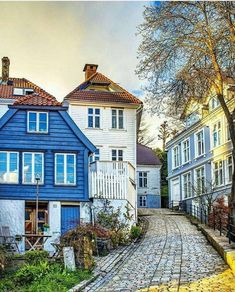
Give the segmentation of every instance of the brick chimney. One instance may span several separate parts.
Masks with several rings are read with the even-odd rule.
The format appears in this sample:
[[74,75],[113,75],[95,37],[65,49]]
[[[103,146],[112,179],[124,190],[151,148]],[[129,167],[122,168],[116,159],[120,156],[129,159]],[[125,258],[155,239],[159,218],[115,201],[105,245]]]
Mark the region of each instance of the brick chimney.
[[98,66],[99,65],[93,64],[85,64],[83,71],[84,73],[85,71],[85,81],[91,76],[96,73]]
[[2,60],[2,82],[7,82],[9,78],[9,71],[10,61],[8,57],[3,57]]

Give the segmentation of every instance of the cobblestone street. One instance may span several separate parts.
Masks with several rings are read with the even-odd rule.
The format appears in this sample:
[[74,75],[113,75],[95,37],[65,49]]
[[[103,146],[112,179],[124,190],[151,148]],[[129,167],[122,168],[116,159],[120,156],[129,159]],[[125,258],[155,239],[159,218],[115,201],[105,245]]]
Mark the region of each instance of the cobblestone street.
[[[105,259],[104,257],[98,268],[103,273],[89,286],[84,291],[103,291],[107,292],[118,291],[140,291],[144,292],[151,291],[213,291],[224,292],[235,291],[235,278],[228,266],[200,232],[197,228],[190,223],[186,217],[172,213],[170,210],[159,209],[150,211],[154,215],[145,216],[149,222],[148,230],[142,241],[110,255]],[[125,254],[122,261],[112,267],[112,263],[115,257],[118,258],[118,253]]]

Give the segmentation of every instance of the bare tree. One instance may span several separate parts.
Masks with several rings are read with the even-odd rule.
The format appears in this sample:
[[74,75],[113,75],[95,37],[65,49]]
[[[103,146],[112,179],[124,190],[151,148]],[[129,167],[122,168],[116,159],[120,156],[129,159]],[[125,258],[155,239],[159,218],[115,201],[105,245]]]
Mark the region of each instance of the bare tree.
[[141,144],[145,146],[147,146],[152,143],[155,139],[155,137],[151,135],[150,136],[149,130],[149,126],[144,119],[143,121],[142,119],[140,127],[138,131],[137,139],[139,144]]
[[[235,166],[235,108],[229,108],[226,99],[226,84],[234,82],[235,62],[235,37],[234,16],[235,2],[229,1],[225,2],[197,1],[179,2],[171,1],[154,4],[147,7],[144,12],[144,22],[139,28],[139,32],[143,38],[142,42],[139,48],[139,56],[140,60],[137,72],[139,76],[148,80],[148,84],[146,88],[148,92],[148,101],[151,102],[153,110],[159,113],[164,112],[171,115],[179,116],[187,103],[192,99],[199,101],[208,96],[209,92],[213,89],[218,99],[226,117],[228,123],[233,149],[232,153]],[[235,211],[235,170],[233,174],[230,208]]]

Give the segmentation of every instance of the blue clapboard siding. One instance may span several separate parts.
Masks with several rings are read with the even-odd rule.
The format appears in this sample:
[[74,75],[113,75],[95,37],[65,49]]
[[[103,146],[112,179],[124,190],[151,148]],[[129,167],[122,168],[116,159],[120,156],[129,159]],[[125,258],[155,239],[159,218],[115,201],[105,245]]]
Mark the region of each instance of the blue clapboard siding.
[[80,207],[78,206],[63,206],[62,204],[61,209],[61,234],[63,234],[70,230],[74,228],[79,224],[80,218]]
[[[36,185],[22,185],[22,153],[25,151],[44,152],[44,184],[39,186],[39,194],[40,200],[78,201],[88,201],[88,158],[90,150],[95,148],[85,136],[80,139],[78,136],[80,131],[65,111],[48,110],[49,114],[49,134],[37,134],[27,133],[27,109],[12,109],[12,115],[9,119],[9,113],[5,113],[7,117],[3,117],[5,123],[0,129],[0,150],[15,151],[19,151],[19,184],[0,184],[0,199],[18,199],[35,200]],[[76,161],[76,186],[55,186],[54,181],[54,155],[59,152],[76,153],[77,160]],[[0,125],[1,127],[1,118]]]

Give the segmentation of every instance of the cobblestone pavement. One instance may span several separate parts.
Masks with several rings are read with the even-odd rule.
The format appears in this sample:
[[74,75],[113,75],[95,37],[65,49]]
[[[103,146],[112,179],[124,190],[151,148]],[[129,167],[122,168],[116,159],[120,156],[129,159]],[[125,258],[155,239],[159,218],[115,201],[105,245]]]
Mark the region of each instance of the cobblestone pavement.
[[196,291],[231,292],[235,291],[235,278],[228,266],[226,264],[197,228],[191,224],[185,216],[174,214],[170,210],[162,209],[149,211],[154,215],[146,217],[149,222],[149,228],[144,238],[141,242],[120,251],[126,255],[121,262],[112,266],[115,257],[119,258],[115,252],[101,264],[104,268],[101,275],[89,286],[84,291],[112,292],[119,291],[139,291],[143,292],[152,291]]

